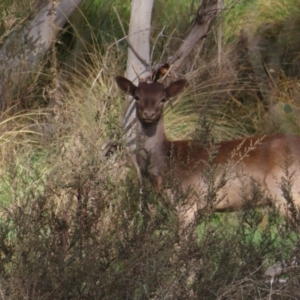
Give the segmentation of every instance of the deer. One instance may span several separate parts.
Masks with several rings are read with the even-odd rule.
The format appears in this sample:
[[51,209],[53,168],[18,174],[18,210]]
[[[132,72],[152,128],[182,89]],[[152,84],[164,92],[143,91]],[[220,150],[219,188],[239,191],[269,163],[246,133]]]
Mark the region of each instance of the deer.
[[[138,86],[124,77],[118,75],[115,79],[118,86],[123,92],[132,96],[136,104],[137,129],[136,134],[136,162],[138,166],[138,173],[149,181],[156,191],[162,190],[171,174],[183,191],[190,191],[184,203],[178,203],[177,207],[180,225],[184,228],[193,222],[198,209],[204,207],[206,204],[202,196],[208,192],[207,181],[204,173],[207,165],[212,164],[217,165],[215,181],[218,185],[216,199],[213,210],[217,212],[236,211],[246,206],[244,195],[251,192],[254,183],[263,191],[261,197],[253,203],[254,207],[275,205],[282,215],[286,216],[290,214],[287,201],[283,189],[283,181],[285,177],[291,184],[289,196],[298,210],[300,203],[300,137],[282,134],[257,137],[248,137],[215,143],[205,142],[198,140],[180,140],[170,141],[166,136],[164,125],[163,110],[166,101],[182,92],[187,85],[187,80],[180,79],[171,83],[166,87],[160,82],[148,82],[139,81]],[[227,179],[223,180],[224,174],[228,175]]]

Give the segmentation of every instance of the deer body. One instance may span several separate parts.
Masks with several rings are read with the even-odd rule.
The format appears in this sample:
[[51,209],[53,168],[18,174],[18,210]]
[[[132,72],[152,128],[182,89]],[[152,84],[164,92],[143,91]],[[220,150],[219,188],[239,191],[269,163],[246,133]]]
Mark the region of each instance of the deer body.
[[[175,96],[182,91],[186,84],[186,80],[179,80],[172,83],[166,88],[160,83],[149,83],[142,82],[137,86],[127,79],[117,76],[116,80],[120,89],[134,97],[136,102],[137,126],[137,162],[142,176],[149,178],[153,186],[158,190],[162,188],[168,176],[172,175],[175,181],[179,183],[183,191],[192,189],[188,199],[183,206],[178,205],[179,216],[182,223],[187,224],[193,220],[195,211],[206,204],[200,198],[207,193],[208,185],[204,175],[204,171],[210,161],[218,167],[214,182],[220,184],[217,193],[218,200],[215,205],[215,211],[224,211],[237,210],[245,206],[244,196],[250,192],[254,182],[260,186],[264,194],[255,204],[256,206],[274,204],[278,207],[283,214],[287,213],[287,204],[281,186],[281,180],[289,175],[292,183],[292,194],[295,205],[300,206],[300,138],[286,135],[276,135],[259,138],[247,137],[249,138],[229,141],[224,141],[214,145],[205,145],[200,141],[170,141],[166,138],[163,120],[163,107],[166,100],[171,97]],[[222,185],[222,177],[226,169],[226,179]],[[288,175],[285,168],[288,163]],[[214,148],[213,155],[209,152]]]

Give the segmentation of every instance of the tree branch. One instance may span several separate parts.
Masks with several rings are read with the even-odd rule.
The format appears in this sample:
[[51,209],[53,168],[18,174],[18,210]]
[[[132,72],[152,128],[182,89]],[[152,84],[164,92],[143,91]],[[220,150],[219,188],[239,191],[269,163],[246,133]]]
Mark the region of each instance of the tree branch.
[[180,47],[174,55],[168,59],[168,63],[173,66],[173,71],[178,72],[186,58],[191,54],[198,42],[205,38],[206,38],[211,27],[216,17],[218,9],[218,0],[204,0],[198,10],[194,25],[192,29],[187,37],[183,42]]

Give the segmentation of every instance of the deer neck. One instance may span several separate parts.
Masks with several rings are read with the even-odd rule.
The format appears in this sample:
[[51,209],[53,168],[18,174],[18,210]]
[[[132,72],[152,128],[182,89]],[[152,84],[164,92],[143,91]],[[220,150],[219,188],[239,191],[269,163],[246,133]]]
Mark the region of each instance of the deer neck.
[[138,121],[137,128],[137,160],[142,172],[150,173],[150,176],[160,176],[164,171],[167,165],[167,156],[169,152],[170,144],[166,137],[164,129],[164,123],[162,117],[159,121],[149,124]]

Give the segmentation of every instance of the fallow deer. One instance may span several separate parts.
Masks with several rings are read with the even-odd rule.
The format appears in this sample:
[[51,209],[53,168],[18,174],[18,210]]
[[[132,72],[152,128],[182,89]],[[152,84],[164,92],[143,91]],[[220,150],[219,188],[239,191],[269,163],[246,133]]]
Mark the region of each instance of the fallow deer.
[[[157,82],[151,83],[139,82],[138,87],[124,77],[116,76],[116,83],[122,91],[133,96],[136,103],[137,131],[137,162],[141,175],[147,177],[156,189],[162,188],[168,176],[172,173],[176,181],[180,183],[182,190],[192,190],[183,206],[177,205],[181,224],[185,226],[191,222],[197,209],[206,205],[201,198],[207,191],[207,182],[204,175],[205,165],[210,161],[220,168],[216,175],[215,182],[219,182],[215,211],[229,211],[241,209],[245,204],[244,196],[250,193],[254,183],[258,184],[263,192],[261,198],[253,205],[258,206],[266,206],[274,203],[285,216],[288,212],[286,197],[283,192],[282,180],[286,179],[292,184],[290,193],[296,208],[300,206],[300,138],[283,134],[261,137],[249,137],[242,139],[223,141],[214,145],[205,144],[201,141],[191,140],[168,141],[165,133],[163,117],[163,106],[168,99],[177,95],[185,88],[187,81],[182,79],[174,82],[165,88],[163,84]],[[222,176],[226,173],[227,177],[222,184]]]

